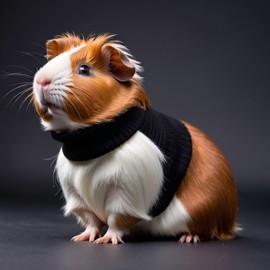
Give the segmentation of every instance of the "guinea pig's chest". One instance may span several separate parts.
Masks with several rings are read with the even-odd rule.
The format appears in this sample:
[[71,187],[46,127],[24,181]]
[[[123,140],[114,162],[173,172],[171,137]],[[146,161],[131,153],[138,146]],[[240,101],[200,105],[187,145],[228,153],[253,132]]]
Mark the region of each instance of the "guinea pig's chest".
[[[156,201],[162,187],[164,178],[163,169],[164,156],[155,144],[139,131],[138,131],[126,142],[116,149],[100,157],[87,161],[71,161],[64,156],[62,149],[59,153],[56,166],[56,171],[65,197],[68,203],[74,201],[74,206],[69,206],[75,210],[78,205],[78,200],[81,208],[89,209],[93,212],[105,223],[107,219],[106,213],[109,207],[116,207],[122,209],[129,208],[129,210],[138,216],[145,218],[145,214]],[[68,209],[71,213],[73,209]]]
[[[122,203],[124,208],[129,205],[135,211],[148,214],[155,217],[165,210],[171,201],[184,176],[190,160],[192,149],[190,136],[185,126],[179,121],[149,109],[145,111],[138,108],[133,108],[111,122],[92,127],[69,134],[62,134],[52,133],[53,138],[64,143],[59,155],[56,169],[63,190],[73,190],[73,194],[77,194],[89,208],[98,213],[99,217],[104,220],[109,197],[110,205]],[[117,197],[122,198],[120,203]],[[136,217],[141,215],[136,212]]]

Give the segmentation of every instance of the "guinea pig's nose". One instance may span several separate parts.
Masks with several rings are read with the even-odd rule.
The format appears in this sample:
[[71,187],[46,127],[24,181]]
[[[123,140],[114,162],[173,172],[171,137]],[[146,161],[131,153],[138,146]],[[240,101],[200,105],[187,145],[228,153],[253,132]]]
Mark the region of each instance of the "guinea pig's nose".
[[37,80],[37,83],[43,86],[49,85],[51,82],[50,80],[44,79],[41,79]]

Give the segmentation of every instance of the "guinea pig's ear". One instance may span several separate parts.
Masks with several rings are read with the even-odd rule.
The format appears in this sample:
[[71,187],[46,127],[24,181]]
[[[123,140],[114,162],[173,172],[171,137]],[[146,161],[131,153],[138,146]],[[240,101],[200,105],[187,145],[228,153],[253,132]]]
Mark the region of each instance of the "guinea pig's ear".
[[67,35],[60,36],[54,39],[50,40],[48,40],[46,44],[47,50],[47,56],[46,54],[47,60],[50,60],[73,47],[79,46],[82,42],[82,41],[79,37],[71,35],[72,34],[65,34]]
[[58,39],[55,39],[47,41],[46,45],[47,49],[47,54],[46,56],[48,61],[52,59],[61,53],[60,46],[61,48],[60,41],[59,43]]
[[109,56],[109,70],[113,77],[118,80],[118,81],[123,82],[127,81],[131,79],[135,73],[135,66],[123,52],[117,49],[110,45],[108,45],[103,48],[105,51]]

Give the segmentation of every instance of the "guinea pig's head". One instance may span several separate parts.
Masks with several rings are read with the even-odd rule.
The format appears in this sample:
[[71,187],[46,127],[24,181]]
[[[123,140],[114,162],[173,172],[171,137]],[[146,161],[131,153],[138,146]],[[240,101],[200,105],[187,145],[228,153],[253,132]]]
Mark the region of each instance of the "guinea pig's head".
[[47,57],[48,61],[35,75],[33,83],[33,101],[37,112],[41,118],[42,124],[46,130],[63,131],[69,131],[95,124],[108,121],[133,106],[138,106],[145,108],[150,105],[147,97],[141,85],[141,78],[138,74],[142,69],[139,64],[128,52],[124,46],[112,40],[112,36],[105,34],[90,38],[86,40],[70,34],[66,34],[55,38],[47,42]]

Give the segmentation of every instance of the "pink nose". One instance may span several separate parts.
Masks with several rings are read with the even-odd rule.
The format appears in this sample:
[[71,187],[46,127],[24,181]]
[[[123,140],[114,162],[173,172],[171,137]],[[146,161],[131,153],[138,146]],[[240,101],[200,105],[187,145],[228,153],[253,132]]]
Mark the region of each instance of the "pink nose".
[[44,79],[40,79],[42,80],[37,80],[37,83],[43,86],[49,85],[51,82],[50,80]]

